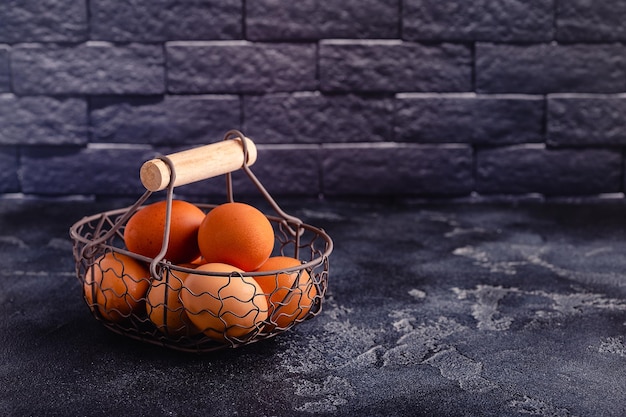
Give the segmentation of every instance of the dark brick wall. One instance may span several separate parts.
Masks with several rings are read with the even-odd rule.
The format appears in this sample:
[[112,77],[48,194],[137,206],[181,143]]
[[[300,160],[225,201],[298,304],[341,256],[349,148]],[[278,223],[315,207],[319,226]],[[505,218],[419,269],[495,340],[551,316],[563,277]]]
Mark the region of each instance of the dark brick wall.
[[[0,195],[138,195],[143,191],[137,173],[143,161],[156,155],[220,140],[228,129],[240,129],[257,143],[260,155],[253,169],[272,194],[325,195],[408,195],[432,197],[517,195],[575,196],[622,195],[624,188],[624,151],[626,134],[626,2],[610,0],[471,0],[285,0],[20,0],[0,8]],[[181,194],[220,193],[223,181],[180,187]],[[253,193],[252,187],[239,175],[234,177],[236,189]]]

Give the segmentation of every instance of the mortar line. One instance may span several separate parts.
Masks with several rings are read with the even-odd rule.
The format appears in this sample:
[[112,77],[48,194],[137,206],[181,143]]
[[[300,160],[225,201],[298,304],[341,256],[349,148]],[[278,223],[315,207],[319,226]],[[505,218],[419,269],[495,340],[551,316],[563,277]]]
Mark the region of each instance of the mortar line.
[[405,39],[404,38],[404,34],[403,15],[403,10],[404,0],[399,0],[398,3],[398,23],[397,21],[398,27],[398,35],[401,40]]
[[553,0],[553,5],[552,26],[552,40],[556,41],[557,37],[558,21],[557,23],[558,18],[559,2],[559,0]]
[[241,14],[242,18],[241,21],[242,39],[247,40],[247,24],[246,26],[247,17],[246,13],[247,7],[247,0],[242,0],[242,5]]

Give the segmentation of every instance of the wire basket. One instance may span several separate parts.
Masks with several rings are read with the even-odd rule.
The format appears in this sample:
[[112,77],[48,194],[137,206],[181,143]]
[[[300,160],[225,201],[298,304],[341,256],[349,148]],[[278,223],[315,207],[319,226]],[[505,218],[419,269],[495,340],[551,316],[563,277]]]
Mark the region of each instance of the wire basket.
[[[131,338],[181,351],[206,352],[242,346],[275,336],[320,313],[328,284],[329,256],[333,248],[333,241],[323,230],[306,224],[283,211],[248,167],[256,160],[256,149],[253,142],[238,131],[230,131],[224,136],[224,141],[154,159],[145,163],[141,170],[141,179],[147,190],[132,206],[88,216],[75,223],[70,229],[77,277],[82,285],[84,299],[94,317],[110,330]],[[227,202],[234,202],[231,172],[241,167],[276,213],[272,215],[264,213],[274,230],[275,242],[272,256],[284,256],[298,259],[298,263],[292,267],[262,272],[200,271],[190,264],[177,265],[165,258],[170,234],[172,204],[175,187],[219,175],[226,175]],[[152,258],[129,251],[124,242],[124,230],[128,221],[144,204],[153,193],[166,189],[166,216],[161,252]],[[183,282],[191,274],[213,282],[216,291],[194,292],[187,289]],[[271,291],[260,293],[251,280],[275,280]],[[206,213],[219,205],[195,203]],[[228,290],[231,286],[246,289],[236,294]],[[146,272],[147,276],[134,272],[137,268]],[[199,327],[198,322],[208,323]]]

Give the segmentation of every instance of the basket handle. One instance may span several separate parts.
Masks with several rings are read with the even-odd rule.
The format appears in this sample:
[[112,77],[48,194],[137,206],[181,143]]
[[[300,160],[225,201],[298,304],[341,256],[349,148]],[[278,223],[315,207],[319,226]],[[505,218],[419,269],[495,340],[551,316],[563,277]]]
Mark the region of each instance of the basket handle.
[[[221,175],[240,169],[244,164],[250,166],[256,161],[257,151],[253,141],[246,137],[241,136],[245,141],[245,148],[242,144],[241,139],[228,139],[218,142],[167,155],[172,164],[175,171],[175,178],[173,186],[179,186]],[[142,183],[147,190],[155,192],[167,188],[171,180],[171,174],[169,166],[161,159],[155,158],[144,163],[140,170],[140,178]],[[247,160],[244,159],[247,153]]]

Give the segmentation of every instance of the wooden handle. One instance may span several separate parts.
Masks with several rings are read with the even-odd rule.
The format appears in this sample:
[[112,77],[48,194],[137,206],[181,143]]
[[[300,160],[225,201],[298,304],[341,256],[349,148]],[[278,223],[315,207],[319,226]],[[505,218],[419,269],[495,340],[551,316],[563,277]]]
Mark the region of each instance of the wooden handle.
[[[235,171],[244,165],[244,154],[241,139],[229,139],[211,144],[167,155],[174,167],[176,175],[174,186],[179,186]],[[140,179],[145,188],[150,191],[159,191],[167,188],[170,182],[170,170],[167,164],[162,160],[157,158],[145,162],[140,169]],[[257,153],[255,145],[249,138],[245,138],[246,147],[248,155],[247,165],[251,165],[256,161]]]

